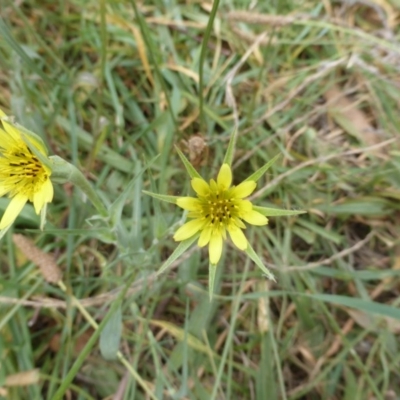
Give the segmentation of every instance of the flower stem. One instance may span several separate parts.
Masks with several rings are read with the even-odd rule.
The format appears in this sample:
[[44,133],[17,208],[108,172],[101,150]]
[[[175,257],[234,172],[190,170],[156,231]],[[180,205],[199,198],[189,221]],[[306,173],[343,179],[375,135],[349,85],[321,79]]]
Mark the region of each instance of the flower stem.
[[103,202],[98,195],[89,182],[84,176],[79,169],[74,166],[58,156],[52,156],[50,158],[52,162],[52,171],[51,180],[57,183],[62,183],[71,182],[81,190],[89,199],[102,217],[107,217],[108,213],[106,208]]

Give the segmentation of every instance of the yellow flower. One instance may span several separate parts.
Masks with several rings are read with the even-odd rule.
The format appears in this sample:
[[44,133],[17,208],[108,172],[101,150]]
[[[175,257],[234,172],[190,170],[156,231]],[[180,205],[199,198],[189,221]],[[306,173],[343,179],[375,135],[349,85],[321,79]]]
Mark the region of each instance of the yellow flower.
[[181,197],[176,200],[176,204],[182,208],[189,211],[188,216],[191,220],[178,229],[174,236],[175,241],[183,241],[192,237],[200,232],[198,244],[201,248],[209,244],[209,255],[211,264],[216,265],[222,256],[223,242],[227,237],[227,231],[233,243],[241,250],[245,251],[248,247],[248,242],[242,230],[246,228],[244,221],[250,224],[259,226],[268,224],[268,218],[253,209],[253,204],[248,200],[244,200],[256,189],[256,182],[248,179],[237,186],[231,186],[232,180],[232,172],[230,166],[224,162],[220,170],[216,181],[211,179],[209,184],[201,178],[195,177],[190,182],[198,197]]
[[53,195],[53,186],[50,180],[51,170],[49,166],[50,162],[46,165],[42,160],[47,160],[47,150],[39,137],[21,127],[11,122],[1,109],[0,112],[0,117],[3,129],[0,126],[0,197],[7,195],[11,198],[10,202],[0,221],[0,237],[4,234],[20,213],[27,201],[33,202],[36,213],[38,214],[46,208],[47,203],[52,201]]
[[174,239],[180,242],[178,246],[158,270],[157,274],[161,274],[169,267],[197,240],[200,247],[209,245],[209,290],[210,300],[212,297],[217,267],[222,254],[224,241],[227,237],[227,232],[235,246],[245,252],[249,257],[260,269],[268,279],[275,280],[274,276],[265,266],[263,262],[246,238],[242,230],[246,228],[245,222],[252,225],[268,225],[268,216],[294,216],[305,212],[298,210],[285,210],[254,205],[246,198],[255,190],[257,182],[274,163],[280,155],[274,157],[237,186],[232,186],[232,175],[231,166],[237,134],[236,130],[231,137],[223,163],[216,180],[211,179],[209,184],[202,178],[182,152],[177,147],[176,149],[190,177],[192,186],[198,197],[179,197],[144,191],[143,192],[159,200],[175,204],[188,211],[188,221],[175,232]]

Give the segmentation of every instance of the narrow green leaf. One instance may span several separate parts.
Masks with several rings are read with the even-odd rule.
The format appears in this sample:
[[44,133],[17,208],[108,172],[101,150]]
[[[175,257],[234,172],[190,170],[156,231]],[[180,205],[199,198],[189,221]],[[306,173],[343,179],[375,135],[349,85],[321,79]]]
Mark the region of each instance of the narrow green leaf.
[[69,182],[73,183],[77,187],[83,192],[92,203],[99,213],[104,218],[108,217],[108,212],[107,208],[99,196],[97,192],[79,169],[73,165],[64,160],[58,156],[52,156],[48,159],[50,159],[52,163],[52,171],[51,180],[58,183]]
[[131,180],[124,190],[113,203],[109,209],[109,213],[110,219],[114,225],[118,224],[120,222],[123,208],[127,200],[137,181],[148,168],[150,168],[153,163],[160,157],[158,155],[152,159],[148,164],[142,168],[140,167],[140,163],[141,162],[137,161],[137,165],[135,169],[138,171],[135,175]]
[[164,75],[161,70],[162,68],[162,57],[159,51],[160,47],[153,36],[151,29],[148,24],[146,18],[142,14],[143,11],[140,8],[138,2],[133,0],[129,0],[130,3],[134,11],[135,18],[141,31],[143,39],[146,45],[146,49],[149,49],[148,54],[151,61],[152,66],[156,75],[157,75],[158,81],[162,88],[162,91],[166,94],[165,99],[168,106],[167,109],[171,117],[173,124],[177,129],[178,123],[175,115],[174,114],[169,93],[169,88],[165,80]]
[[44,203],[44,204],[40,212],[40,230],[43,230],[46,223],[47,204],[48,203]]
[[195,242],[199,236],[199,234],[197,234],[192,237],[181,242],[178,246],[170,256],[163,264],[157,272],[157,276],[158,275],[162,273],[176,260]]
[[329,229],[328,229],[310,221],[304,220],[306,219],[302,219],[296,222],[298,223],[298,224],[312,232],[326,239],[330,242],[332,242],[338,245],[342,243],[344,239],[344,237],[333,230]]
[[122,331],[122,316],[121,307],[118,307],[107,322],[103,330],[101,331],[99,345],[101,354],[105,360],[115,360],[117,357],[117,353],[119,349],[121,339]]
[[204,123],[203,111],[204,97],[203,89],[204,87],[204,76],[203,72],[206,54],[206,52],[208,49],[208,42],[213,29],[213,25],[217,12],[219,5],[220,0],[214,0],[206,28],[203,35],[203,40],[201,46],[200,56],[199,63],[199,91],[198,89],[199,97],[199,102],[200,124],[203,125]]
[[[204,115],[208,117],[211,121],[214,121],[223,131],[227,131],[232,128],[231,127],[221,116],[218,112],[215,111],[218,109],[212,107],[212,105],[208,105],[207,103],[203,103],[203,107]],[[195,106],[200,106],[199,100],[199,96],[198,95],[194,95],[191,93],[184,90],[182,90],[181,95],[186,99],[192,104]]]
[[190,333],[186,332],[180,327],[170,322],[159,320],[150,319],[148,322],[152,325],[159,327],[166,331],[178,340],[182,342],[186,340],[189,347],[197,351],[202,352],[209,355],[211,354],[214,356],[218,357],[214,352],[199,339],[194,335]]
[[142,191],[143,193],[159,200],[167,202],[174,204],[176,204],[177,199],[181,198],[179,196],[175,196],[165,195],[155,193],[143,190]]
[[198,178],[202,179],[201,175],[198,173],[189,161],[185,156],[180,150],[177,146],[175,146],[176,150],[182,161],[188,173],[192,179],[194,178]]
[[2,239],[4,235],[5,235],[12,225],[10,225],[5,228],[1,230],[0,231],[0,240]]
[[316,294],[307,294],[303,293],[302,295],[314,299],[323,301],[328,303],[340,305],[344,306],[349,307],[363,311],[369,314],[375,314],[392,318],[400,321],[400,308],[390,305],[378,303],[370,300],[366,300],[347,296],[340,295],[322,294],[314,293]]
[[278,154],[274,157],[262,167],[259,169],[246,179],[244,180],[247,181],[252,181],[257,182],[265,173],[276,161],[280,156],[282,154]]
[[302,214],[306,213],[306,211],[300,210],[289,210],[270,208],[266,207],[256,206],[253,205],[253,210],[254,210],[260,213],[265,216],[290,216]]
[[[58,126],[59,126],[72,136],[76,136],[78,141],[79,147],[89,151],[93,151],[93,149],[96,144],[94,136],[69,120],[58,114],[55,119]],[[106,145],[104,143],[98,151],[96,158],[103,161],[119,171],[130,173],[133,169],[133,163],[128,158],[124,157]]]
[[360,197],[362,198],[350,199],[346,199],[343,203],[337,204],[330,204],[329,202],[325,204],[316,205],[315,208],[322,211],[326,212],[331,215],[352,215],[375,216],[384,216],[392,213],[392,203],[388,200],[371,196]]
[[233,132],[232,132],[228,146],[224,159],[223,163],[227,163],[230,167],[232,164],[233,159],[236,146],[236,144],[238,133],[236,126]]
[[211,261],[209,264],[209,298],[211,303],[214,291],[215,277],[217,269],[217,265],[215,264],[211,264]]
[[245,251],[246,253],[255,263],[262,271],[266,276],[269,279],[276,281],[276,280],[273,274],[265,267],[263,263],[250,244],[251,243],[248,243],[248,247]]
[[29,56],[23,48],[19,44],[14,38],[8,26],[3,20],[4,19],[0,18],[0,36],[9,47],[21,58],[25,65],[27,65],[30,69],[34,71],[47,83],[52,82],[46,74],[38,67],[32,59],[33,57]]

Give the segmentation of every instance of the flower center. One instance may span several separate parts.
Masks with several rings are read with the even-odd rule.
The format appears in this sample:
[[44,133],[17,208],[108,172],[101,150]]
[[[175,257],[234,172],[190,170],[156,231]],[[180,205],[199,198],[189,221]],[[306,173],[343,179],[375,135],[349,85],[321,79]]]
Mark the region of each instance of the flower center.
[[48,174],[39,160],[23,142],[20,145],[6,151],[0,151],[0,179],[2,186],[6,188],[11,197],[18,193],[26,194],[31,199],[34,194],[48,178]]
[[43,173],[47,177],[42,165],[36,156],[27,147],[27,152],[24,153],[19,151],[14,153],[9,157],[10,177],[17,177],[21,179],[30,178],[34,179]]
[[219,191],[210,194],[206,199],[202,199],[202,213],[205,218],[213,225],[218,226],[225,225],[223,226],[229,225],[232,219],[233,218],[238,216],[238,207],[235,203],[234,199],[229,195],[228,191]]

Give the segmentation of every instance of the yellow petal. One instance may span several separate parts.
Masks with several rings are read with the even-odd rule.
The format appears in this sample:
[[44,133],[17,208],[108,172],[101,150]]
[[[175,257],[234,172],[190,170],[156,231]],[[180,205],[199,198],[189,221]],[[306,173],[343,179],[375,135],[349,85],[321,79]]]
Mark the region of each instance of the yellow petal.
[[209,256],[211,264],[216,265],[219,261],[221,257],[223,245],[222,235],[221,234],[217,232],[213,232],[210,239],[209,248]]
[[233,242],[240,250],[246,250],[247,246],[247,240],[242,230],[236,226],[232,225],[228,227],[228,231]]
[[206,222],[200,219],[196,219],[186,223],[177,230],[174,236],[174,240],[177,241],[182,241],[187,239],[191,237],[199,231],[204,225],[205,223]]
[[54,192],[53,187],[51,182],[48,178],[43,184],[40,190],[35,193],[33,197],[33,200],[35,211],[38,215],[39,214],[44,204],[52,201],[53,196]]
[[232,172],[230,167],[228,164],[224,163],[221,167],[218,175],[217,180],[218,185],[224,187],[222,188],[227,189],[231,186],[232,180]]
[[212,227],[207,227],[203,229],[201,233],[198,241],[198,245],[199,247],[203,247],[207,245],[209,243],[211,236],[212,231]]
[[194,219],[202,218],[203,216],[202,212],[196,211],[189,211],[187,215],[187,218]]
[[2,120],[2,121],[4,128],[9,135],[15,140],[21,140],[21,135],[20,131],[13,126],[11,124],[4,120]]
[[226,230],[224,226],[222,226],[219,228],[221,235],[222,233],[223,240],[226,240],[227,239]]
[[232,197],[240,198],[244,198],[249,196],[255,189],[257,185],[256,182],[252,181],[245,181],[247,182],[243,182],[234,188],[232,192]]
[[248,200],[237,200],[236,204],[238,208],[239,214],[244,214],[242,213],[250,212],[253,208],[252,203]]
[[210,189],[208,184],[203,179],[199,178],[193,178],[191,182],[192,187],[197,194],[201,196],[205,196],[209,194]]
[[43,189],[46,193],[45,198],[45,202],[49,203],[50,202],[53,200],[54,193],[54,189],[52,183],[50,179],[48,179],[44,185]]
[[2,129],[0,127],[0,147],[2,147],[4,149],[8,148],[13,145],[15,144],[15,140],[7,133]]
[[10,191],[10,187],[8,186],[4,186],[0,184],[0,197],[4,196],[4,195]]
[[268,218],[263,215],[255,210],[251,210],[242,214],[240,217],[248,223],[254,225],[260,226],[268,224]]
[[0,109],[0,117],[3,117],[7,115],[2,111],[4,110]]
[[219,192],[219,188],[215,180],[213,179],[211,179],[210,182],[210,190],[215,194],[217,194]]
[[242,222],[240,218],[236,217],[234,217],[233,220],[234,224],[238,227],[242,229],[246,229],[246,225]]
[[180,207],[186,210],[193,211],[197,211],[201,205],[200,201],[198,199],[191,197],[181,197],[177,200],[176,204]]
[[6,209],[0,222],[0,230],[2,230],[11,225],[15,220],[21,211],[28,200],[28,197],[23,195],[15,195],[17,196],[13,197]]

